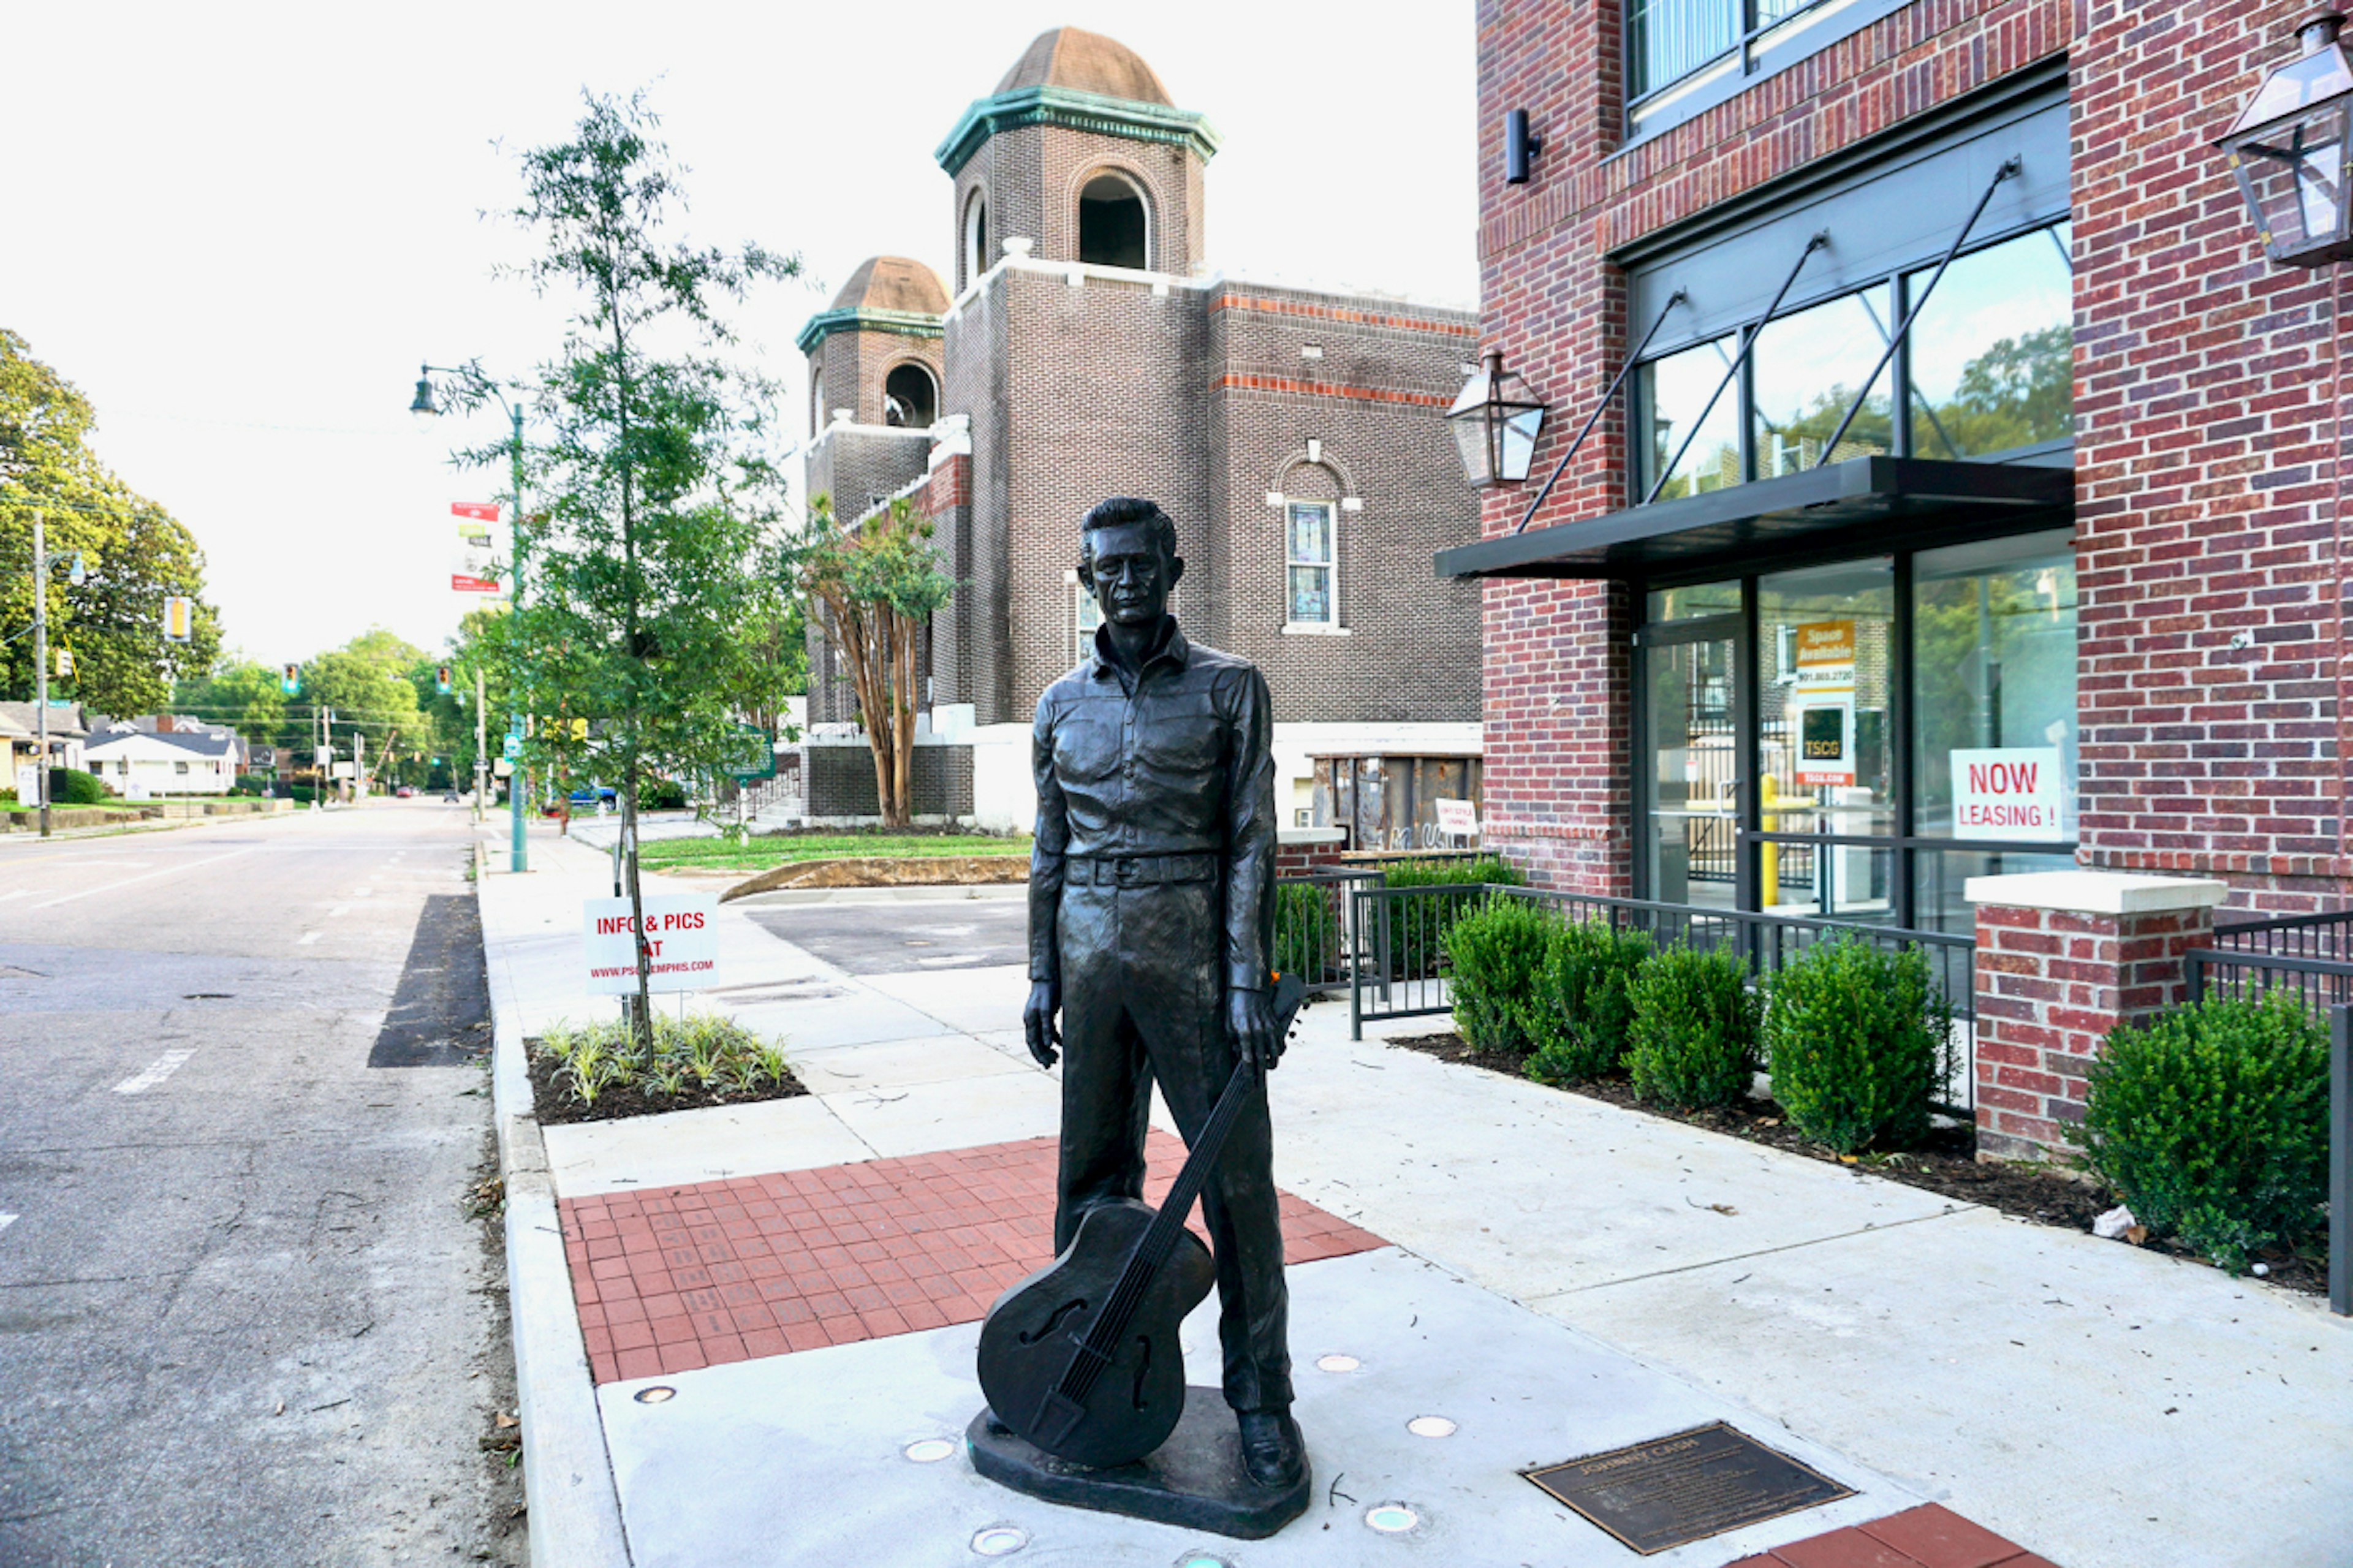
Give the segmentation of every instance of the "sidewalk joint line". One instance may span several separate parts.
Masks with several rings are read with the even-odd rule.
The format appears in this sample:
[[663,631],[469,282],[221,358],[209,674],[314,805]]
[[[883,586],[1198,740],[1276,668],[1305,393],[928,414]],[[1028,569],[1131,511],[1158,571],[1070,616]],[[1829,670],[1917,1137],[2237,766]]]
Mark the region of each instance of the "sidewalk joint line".
[[1538,1303],[1561,1298],[1725,1265],[1950,1217],[1962,1213],[1983,1210],[1984,1205],[1957,1204],[1943,1212],[1862,1226],[1856,1229],[1651,1271],[1567,1289],[1525,1299],[1524,1304],[1534,1307]]

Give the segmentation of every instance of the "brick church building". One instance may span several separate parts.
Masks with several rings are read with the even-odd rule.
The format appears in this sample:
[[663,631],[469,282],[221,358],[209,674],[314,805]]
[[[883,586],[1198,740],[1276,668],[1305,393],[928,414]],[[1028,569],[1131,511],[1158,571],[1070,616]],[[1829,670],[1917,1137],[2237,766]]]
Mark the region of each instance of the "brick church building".
[[[1027,828],[1028,723],[1038,695],[1091,648],[1095,609],[1076,581],[1079,519],[1105,495],[1155,499],[1176,521],[1187,566],[1176,607],[1190,637],[1257,662],[1273,689],[1284,822],[1312,814],[1311,759],[1318,754],[1476,756],[1479,731],[1479,591],[1430,574],[1430,552],[1473,531],[1478,510],[1442,417],[1475,353],[1472,312],[1248,279],[1211,269],[1206,259],[1204,172],[1219,139],[1203,114],[1176,107],[1151,67],[1114,40],[1065,27],[1043,35],[952,126],[935,156],[953,184],[944,212],[955,256],[953,289],[920,260],[885,256],[865,262],[797,339],[810,363],[807,488],[852,520],[902,495],[928,514],[959,593],[929,628],[926,731],[916,761],[917,810]],[[812,816],[853,813],[872,797],[871,772],[851,733],[849,687],[813,629],[807,777]]]
[[[2079,1100],[2101,1021],[2152,1005],[2113,953],[2227,920],[2353,906],[2348,812],[2347,517],[2340,270],[2272,260],[2217,145],[2270,71],[2295,58],[2305,8],[2280,3],[2150,7],[2101,0],[1479,0],[1482,337],[1549,410],[1527,479],[1486,490],[1481,528],[1436,557],[1441,579],[1482,584],[1486,836],[1547,884],[1666,903],[1976,936],[1980,1127],[1995,1147],[2048,1146]],[[2077,928],[2107,943],[2105,984],[2057,973]],[[2331,163],[2306,199],[2335,191]]]

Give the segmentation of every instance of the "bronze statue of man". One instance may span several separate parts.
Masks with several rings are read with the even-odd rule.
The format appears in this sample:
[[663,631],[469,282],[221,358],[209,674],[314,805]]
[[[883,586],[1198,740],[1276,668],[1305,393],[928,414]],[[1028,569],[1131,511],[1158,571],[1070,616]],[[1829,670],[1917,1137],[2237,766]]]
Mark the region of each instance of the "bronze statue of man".
[[[1103,611],[1092,656],[1040,696],[1032,733],[1038,806],[1029,892],[1029,996],[1023,1017],[1029,1051],[1048,1068],[1065,1048],[1055,1247],[1066,1249],[1091,1205],[1142,1196],[1150,1090],[1155,1080],[1189,1143],[1242,1058],[1271,1070],[1281,1050],[1269,994],[1276,835],[1270,689],[1253,665],[1187,641],[1166,606],[1183,570],[1173,521],[1152,501],[1116,497],[1096,505],[1083,520],[1080,574]],[[1222,1146],[1203,1196],[1219,1289],[1224,1394],[1239,1416],[1243,1463],[1252,1480],[1270,1489],[1297,1485],[1305,1458],[1292,1415],[1286,1287],[1263,1076]]]

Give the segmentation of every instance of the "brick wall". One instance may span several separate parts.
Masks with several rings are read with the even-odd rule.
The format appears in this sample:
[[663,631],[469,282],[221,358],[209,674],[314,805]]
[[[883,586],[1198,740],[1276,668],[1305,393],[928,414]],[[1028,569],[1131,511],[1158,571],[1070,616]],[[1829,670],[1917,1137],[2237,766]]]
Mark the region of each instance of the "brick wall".
[[878,426],[885,424],[884,388],[891,371],[909,363],[923,365],[937,384],[943,374],[942,343],[939,338],[869,330],[837,330],[827,333],[818,348],[811,373],[821,367],[824,407],[815,412],[819,427],[831,421],[835,408],[850,408],[852,423]]
[[2094,3],[2073,59],[2076,385],[2084,858],[2098,866],[2219,873],[2242,890],[2240,902],[2290,911],[2343,904],[2353,868],[2345,836],[2348,710],[2343,701],[2348,614],[2340,324],[2345,269],[2278,268],[2263,257],[2212,140],[2253,92],[2263,69],[2294,56],[2290,29],[2309,5],[2204,4],[2154,9]]
[[[879,816],[879,803],[872,754],[866,745],[813,745],[803,748],[807,816],[817,818]],[[917,745],[911,757],[912,812],[917,817],[968,817],[973,810],[973,759],[969,745]]]

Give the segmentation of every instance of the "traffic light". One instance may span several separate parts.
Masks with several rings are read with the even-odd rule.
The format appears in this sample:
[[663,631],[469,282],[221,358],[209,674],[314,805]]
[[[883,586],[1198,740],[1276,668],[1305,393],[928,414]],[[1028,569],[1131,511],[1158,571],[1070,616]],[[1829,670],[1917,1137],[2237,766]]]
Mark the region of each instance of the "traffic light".
[[193,640],[194,599],[187,596],[174,595],[166,597],[164,603],[164,635],[167,640],[185,643]]
[[60,679],[71,678],[76,672],[72,650],[61,647],[55,650],[55,677]]
[[437,692],[441,695],[448,695],[452,689],[451,667],[446,664],[437,667]]
[[299,693],[301,682],[301,667],[299,662],[287,662],[281,666],[281,689],[285,695],[295,695]]

